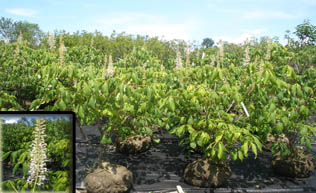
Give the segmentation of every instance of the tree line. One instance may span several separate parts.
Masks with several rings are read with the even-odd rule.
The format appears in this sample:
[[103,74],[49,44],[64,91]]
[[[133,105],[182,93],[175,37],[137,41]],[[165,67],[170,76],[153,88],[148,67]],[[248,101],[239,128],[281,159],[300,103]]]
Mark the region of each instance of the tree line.
[[[78,47],[83,46],[92,47],[98,50],[102,50],[106,54],[112,54],[114,63],[123,58],[136,47],[145,47],[156,55],[163,63],[167,63],[170,59],[176,57],[176,52],[178,51],[185,56],[186,48],[190,47],[191,52],[197,55],[202,51],[207,53],[211,53],[218,48],[211,37],[207,37],[203,39],[201,45],[197,45],[197,43],[192,43],[190,44],[183,40],[177,39],[168,41],[159,39],[158,37],[153,37],[138,35],[133,35],[123,32],[119,33],[114,30],[111,35],[107,36],[98,31],[90,32],[83,30],[72,33],[72,34],[63,30],[56,30],[52,33],[46,33],[41,30],[39,25],[25,21],[15,21],[9,18],[1,17],[0,22],[0,44],[11,43],[18,41],[19,37],[23,40],[29,42],[31,47],[38,48],[49,47],[49,36],[54,36],[56,43],[56,47],[58,48],[61,36],[65,47]],[[316,45],[316,26],[312,24],[309,20],[305,20],[302,24],[296,25],[294,33],[287,30],[284,37],[287,41],[289,48],[299,50],[308,48],[308,47]],[[269,41],[269,37],[262,37],[259,39],[252,39],[249,43],[256,47],[265,47]],[[236,45],[228,42],[224,42],[226,51],[241,52]],[[271,40],[276,43],[278,43],[278,38],[276,37]]]

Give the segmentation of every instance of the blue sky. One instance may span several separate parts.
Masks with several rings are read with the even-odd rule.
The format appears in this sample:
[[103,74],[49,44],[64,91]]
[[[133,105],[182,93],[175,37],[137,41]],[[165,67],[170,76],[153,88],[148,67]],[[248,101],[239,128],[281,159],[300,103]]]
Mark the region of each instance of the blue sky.
[[32,114],[0,114],[0,119],[5,121],[3,122],[6,124],[12,124],[16,123],[22,119],[22,117],[24,117],[28,120],[30,121],[33,119],[37,120],[37,119],[41,118],[46,119],[52,119],[50,120],[58,119],[62,118],[60,119],[70,120],[71,116],[72,115],[66,114],[38,114],[40,115]]
[[30,22],[39,24],[40,28],[45,32],[64,29],[69,32],[74,32],[78,30],[85,30],[91,32],[97,30],[106,35],[110,35],[113,30],[120,32],[124,31],[129,34],[137,34],[153,36],[158,36],[164,39],[183,39],[191,42],[194,40],[200,43],[204,37],[210,37],[216,40],[222,39],[230,42],[239,43],[252,36],[256,37],[267,36],[273,37],[277,35],[282,43],[286,29],[294,31],[296,25],[301,24],[304,19],[309,19],[313,25],[316,25],[316,0],[207,0],[135,0],[131,1],[123,0],[50,0],[1,0],[0,9],[0,16],[7,17],[17,20],[25,20]]

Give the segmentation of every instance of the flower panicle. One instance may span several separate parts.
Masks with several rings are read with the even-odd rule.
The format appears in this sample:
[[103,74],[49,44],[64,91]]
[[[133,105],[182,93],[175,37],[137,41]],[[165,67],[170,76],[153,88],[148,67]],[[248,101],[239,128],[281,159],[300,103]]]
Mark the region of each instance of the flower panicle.
[[180,70],[182,67],[182,61],[180,52],[179,49],[176,53],[176,70]]
[[109,61],[107,62],[109,62],[107,67],[107,71],[106,72],[108,77],[113,77],[114,75],[114,68],[112,59],[112,55],[110,53],[109,57]]
[[47,159],[46,150],[47,152],[47,145],[45,142],[45,120],[43,119],[38,119],[36,122],[34,132],[33,130],[34,137],[35,135],[33,142],[31,146],[32,149],[30,153],[31,160],[30,163],[29,172],[29,176],[27,180],[27,183],[32,184],[39,186],[43,185],[46,178],[46,173],[47,171],[46,164],[45,160]]

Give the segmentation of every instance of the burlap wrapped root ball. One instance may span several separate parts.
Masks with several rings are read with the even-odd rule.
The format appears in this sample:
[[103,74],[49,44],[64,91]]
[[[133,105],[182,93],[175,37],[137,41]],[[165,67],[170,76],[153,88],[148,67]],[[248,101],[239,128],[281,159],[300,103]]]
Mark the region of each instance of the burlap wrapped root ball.
[[122,153],[129,154],[136,154],[141,153],[146,151],[150,148],[151,142],[151,138],[150,136],[146,136],[137,135],[133,136],[127,136],[125,140],[119,139],[116,145],[117,151]]
[[131,189],[133,181],[133,177],[131,172],[125,167],[120,165],[112,164],[108,162],[103,162],[99,168],[94,171],[94,172],[87,175],[85,179],[85,184],[87,191],[87,193],[123,193],[127,192]]
[[272,162],[272,167],[275,173],[276,173],[283,176],[297,178],[306,178],[310,177],[313,173],[315,169],[315,159],[312,154],[301,149],[298,149],[295,157],[286,157],[286,158],[279,156],[275,156]]
[[185,169],[184,174],[184,178],[185,182],[191,185],[201,187],[218,187],[224,183],[229,179],[232,174],[231,170],[228,164],[226,163],[215,164],[210,162],[209,160],[201,159],[200,159],[188,164],[188,165]]

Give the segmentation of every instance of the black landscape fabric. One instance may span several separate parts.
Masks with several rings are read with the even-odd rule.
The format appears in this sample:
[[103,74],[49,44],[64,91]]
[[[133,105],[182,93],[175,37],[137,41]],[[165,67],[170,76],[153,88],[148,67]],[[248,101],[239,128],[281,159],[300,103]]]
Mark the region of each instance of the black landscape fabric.
[[[304,179],[297,179],[282,177],[273,173],[271,166],[272,156],[270,152],[262,152],[255,161],[254,155],[250,154],[243,162],[239,161],[229,162],[233,173],[229,181],[219,188],[201,188],[190,186],[183,181],[183,174],[185,166],[196,159],[200,158],[200,155],[193,155],[186,157],[181,147],[177,145],[178,141],[175,137],[167,134],[161,134],[161,143],[153,145],[149,151],[136,155],[126,155],[116,152],[114,146],[108,146],[107,149],[103,146],[98,144],[100,139],[100,134],[94,126],[84,127],[84,130],[87,133],[89,140],[92,143],[92,147],[83,139],[78,128],[76,132],[76,188],[80,189],[84,188],[84,178],[88,171],[93,171],[93,167],[103,161],[108,161],[115,164],[119,164],[128,168],[133,174],[134,183],[131,192],[137,193],[158,192],[167,192],[176,191],[176,186],[180,185],[186,193],[219,192],[316,192],[316,171],[310,178]],[[316,155],[316,145],[314,145],[312,150],[315,157]]]

